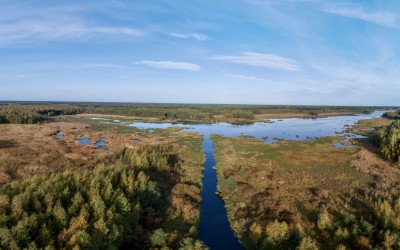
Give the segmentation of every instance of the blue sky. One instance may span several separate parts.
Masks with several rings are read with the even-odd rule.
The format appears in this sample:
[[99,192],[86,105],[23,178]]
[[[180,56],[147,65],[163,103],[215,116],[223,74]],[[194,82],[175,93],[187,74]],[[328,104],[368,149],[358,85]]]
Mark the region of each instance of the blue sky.
[[25,0],[16,1],[0,0],[0,100],[69,101],[109,101],[132,102],[275,104],[340,105],[400,105],[400,0],[366,0],[360,1],[338,0],[221,0],[159,1],[133,0],[129,1]]

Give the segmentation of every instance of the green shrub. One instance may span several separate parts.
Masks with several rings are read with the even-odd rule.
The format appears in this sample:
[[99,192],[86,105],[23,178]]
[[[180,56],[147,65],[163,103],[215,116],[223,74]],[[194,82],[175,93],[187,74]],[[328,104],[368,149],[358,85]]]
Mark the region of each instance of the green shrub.
[[376,132],[375,140],[377,145],[379,146],[380,151],[385,158],[391,161],[399,161],[400,151],[400,120],[395,120],[390,126],[381,129]]

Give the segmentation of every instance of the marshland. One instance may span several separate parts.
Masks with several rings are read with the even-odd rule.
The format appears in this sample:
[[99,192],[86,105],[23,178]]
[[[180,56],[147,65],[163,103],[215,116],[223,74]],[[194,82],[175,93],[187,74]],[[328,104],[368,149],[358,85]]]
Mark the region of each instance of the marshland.
[[[257,249],[309,247],[328,249],[345,246],[369,247],[387,244],[388,237],[393,237],[392,244],[396,244],[398,185],[398,151],[389,152],[391,138],[398,130],[395,118],[385,111],[388,107],[371,108],[361,107],[257,107],[190,105],[166,106],[170,112],[187,115],[190,109],[217,114],[219,119],[184,120],[169,118],[163,105],[131,104],[122,108],[116,104],[96,104],[98,110],[109,110],[103,114],[93,111],[93,105],[85,103],[57,104],[46,103],[11,103],[0,106],[2,121],[0,127],[1,211],[3,215],[1,237],[2,246],[9,249],[30,247],[69,248],[78,247],[101,248],[118,247],[148,248],[217,249]],[[269,118],[248,120],[247,124],[238,125],[237,120],[230,122],[221,118],[243,112],[268,114]],[[126,111],[129,106],[150,112],[135,116]],[[308,115],[309,110],[317,110],[317,114]],[[280,109],[286,115],[291,118],[283,118]],[[344,142],[350,147],[340,147]]]

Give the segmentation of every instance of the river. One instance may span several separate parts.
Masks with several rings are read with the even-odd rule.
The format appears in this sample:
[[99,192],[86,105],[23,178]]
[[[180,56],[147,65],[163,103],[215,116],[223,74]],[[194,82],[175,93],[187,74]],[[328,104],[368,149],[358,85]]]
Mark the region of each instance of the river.
[[[192,130],[203,135],[204,137],[202,145],[206,158],[204,165],[205,170],[204,172],[202,198],[200,220],[200,239],[211,249],[225,249],[234,250],[243,248],[238,241],[231,228],[227,217],[227,213],[222,200],[216,195],[217,187],[217,180],[216,171],[212,168],[215,166],[214,155],[214,149],[210,135],[215,134],[219,134],[226,137],[251,136],[258,138],[264,138],[265,143],[274,143],[277,139],[296,140],[310,140],[318,137],[340,135],[344,135],[345,130],[350,126],[355,125],[358,121],[371,118],[379,117],[384,113],[381,111],[377,111],[370,114],[363,114],[348,116],[338,116],[322,118],[308,119],[301,118],[271,119],[267,122],[259,122],[248,125],[234,125],[226,123],[202,124],[193,124],[189,125],[185,124],[159,123],[134,123],[129,126],[145,129],[150,129],[174,127],[185,127],[184,131]],[[341,147],[340,143],[331,146],[337,147]],[[352,136],[356,136],[347,134],[347,137]]]

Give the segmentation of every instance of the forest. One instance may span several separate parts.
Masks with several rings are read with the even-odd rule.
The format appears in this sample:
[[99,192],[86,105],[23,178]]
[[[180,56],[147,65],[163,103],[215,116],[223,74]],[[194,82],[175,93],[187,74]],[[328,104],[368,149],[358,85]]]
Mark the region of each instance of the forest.
[[327,106],[285,106],[263,105],[230,105],[198,104],[159,104],[123,103],[22,103],[15,102],[11,103],[1,103],[0,108],[0,123],[21,124],[32,124],[45,121],[52,117],[60,115],[71,115],[80,113],[110,115],[127,116],[139,118],[156,118],[161,121],[193,123],[194,122],[216,122],[221,121],[239,124],[250,123],[257,121],[266,117],[283,115],[297,117],[314,117],[319,115],[346,114],[353,113],[370,112],[378,107]]
[[0,124],[33,124],[43,122],[50,117],[61,115],[70,115],[84,112],[84,108],[76,105],[66,104],[9,104],[7,105],[0,105]]
[[121,115],[143,117],[158,117],[167,120],[174,120],[190,122],[213,122],[221,120],[233,123],[245,123],[255,121],[256,115],[271,114],[303,114],[307,116],[314,116],[322,113],[369,112],[375,107],[337,107],[315,106],[294,106],[254,105],[235,105],[191,104],[124,104],[110,104],[106,105],[102,104],[94,105],[90,104],[86,104],[86,113],[100,114]]
[[[202,164],[204,156],[200,146],[203,137],[193,133],[183,133],[173,130],[156,134],[144,135],[136,129],[124,129],[120,132],[109,126],[95,127],[85,122],[61,121],[57,119],[50,119],[43,123],[33,125],[25,124],[2,124],[0,128],[0,249],[122,249],[126,248],[143,249],[205,249],[204,244],[197,240],[201,197]],[[109,142],[108,151],[100,151],[95,147],[80,145],[77,139],[81,136],[103,138]],[[146,143],[132,143],[131,136],[140,136]],[[55,135],[59,131],[63,131],[63,140],[57,139]]]
[[[112,156],[116,165],[108,165],[100,164],[91,170],[73,171],[68,170],[58,174],[33,177],[26,180],[18,180],[3,185],[0,189],[0,245],[2,249],[115,249],[121,248],[150,249],[167,248],[180,249],[206,249],[201,242],[195,240],[196,236],[196,209],[191,211],[195,214],[183,213],[182,209],[188,209],[184,205],[174,206],[168,197],[175,196],[179,199],[179,194],[171,195],[173,188],[179,181],[179,177],[176,173],[180,167],[179,157],[170,152],[176,151],[169,146],[150,146],[134,150],[125,149]],[[171,227],[171,219],[175,216],[183,216],[178,227]]]

